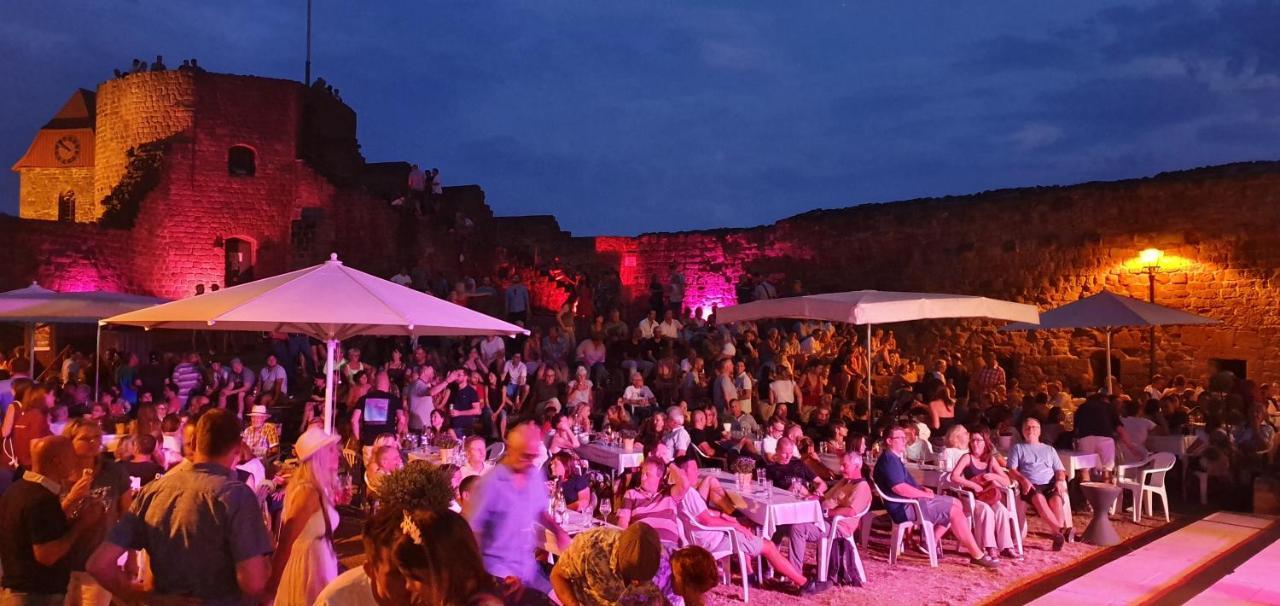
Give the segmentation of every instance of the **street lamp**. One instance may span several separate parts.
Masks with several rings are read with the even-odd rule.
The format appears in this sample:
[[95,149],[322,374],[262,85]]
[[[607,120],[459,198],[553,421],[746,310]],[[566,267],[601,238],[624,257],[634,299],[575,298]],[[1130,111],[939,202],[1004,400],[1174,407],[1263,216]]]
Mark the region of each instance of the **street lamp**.
[[[1155,305],[1156,297],[1156,288],[1155,275],[1160,269],[1160,264],[1165,252],[1157,248],[1146,248],[1139,253],[1139,259],[1149,279],[1149,302]],[[1155,326],[1150,326],[1149,331],[1149,379],[1153,379],[1156,372]]]

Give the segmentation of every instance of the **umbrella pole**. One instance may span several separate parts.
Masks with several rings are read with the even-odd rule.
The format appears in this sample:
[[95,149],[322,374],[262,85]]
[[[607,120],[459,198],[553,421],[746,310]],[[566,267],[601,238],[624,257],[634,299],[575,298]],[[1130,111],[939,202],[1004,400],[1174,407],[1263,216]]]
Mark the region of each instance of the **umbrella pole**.
[[868,412],[868,437],[873,439],[873,418],[874,414],[873,410],[872,385],[872,374],[873,354],[871,346],[872,325],[868,322],[867,327],[867,337],[866,341],[867,357],[866,380]]
[[1106,380],[1105,387],[1107,395],[1112,395],[1112,380],[1111,349],[1111,330],[1109,326],[1105,331],[1106,337]]
[[334,427],[334,414],[333,407],[335,375],[335,352],[339,342],[335,339],[327,339],[326,346],[327,357],[325,369],[326,377],[326,385],[324,405],[325,430],[326,434],[332,434]]
[[99,396],[100,380],[102,369],[101,344],[102,324],[98,323],[96,332],[94,364],[94,400],[97,401]]
[[33,322],[30,325],[29,356],[29,375],[34,381],[37,377],[35,370],[35,356],[36,330],[37,324]]

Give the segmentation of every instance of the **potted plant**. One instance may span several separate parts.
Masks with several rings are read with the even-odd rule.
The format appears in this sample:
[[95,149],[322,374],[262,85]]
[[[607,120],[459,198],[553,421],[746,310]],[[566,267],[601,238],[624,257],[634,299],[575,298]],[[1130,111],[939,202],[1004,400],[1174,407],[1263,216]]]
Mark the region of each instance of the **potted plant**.
[[453,463],[455,452],[460,444],[457,439],[447,434],[440,434],[433,440],[433,444],[439,451],[441,464]]
[[630,452],[634,450],[636,435],[636,431],[628,429],[625,429],[620,432],[622,440],[622,447],[625,452]]
[[737,483],[740,492],[749,492],[752,486],[754,473],[756,468],[756,461],[750,457],[743,456],[736,459],[733,463],[733,469]]

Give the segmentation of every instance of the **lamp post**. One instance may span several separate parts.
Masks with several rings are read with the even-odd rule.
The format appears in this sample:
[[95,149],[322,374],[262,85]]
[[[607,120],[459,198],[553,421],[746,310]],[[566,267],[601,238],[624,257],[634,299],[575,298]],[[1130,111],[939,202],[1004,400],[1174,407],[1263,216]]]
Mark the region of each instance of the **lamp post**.
[[[1156,248],[1146,248],[1139,253],[1139,258],[1148,277],[1149,285],[1149,303],[1156,304],[1156,286],[1155,275],[1159,271],[1164,252]],[[1152,325],[1149,329],[1149,380],[1153,379],[1156,372],[1156,327]]]

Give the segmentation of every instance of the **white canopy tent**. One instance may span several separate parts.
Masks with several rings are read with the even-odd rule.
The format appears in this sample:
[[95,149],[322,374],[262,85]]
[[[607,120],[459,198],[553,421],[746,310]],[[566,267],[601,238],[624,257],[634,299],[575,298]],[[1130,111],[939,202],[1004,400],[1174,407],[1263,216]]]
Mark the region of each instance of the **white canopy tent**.
[[[31,338],[28,349],[31,370],[34,374],[35,362],[35,324],[47,323],[95,324],[104,318],[164,303],[167,299],[105,291],[61,292],[44,289],[34,282],[28,287],[0,293],[0,322],[16,322],[31,325]],[[94,352],[97,357],[100,346],[100,330]],[[95,374],[95,399],[97,388],[97,378]]]
[[470,336],[511,335],[528,332],[520,327],[343,265],[334,254],[326,263],[233,287],[105,319],[101,323],[170,329],[289,332],[300,333],[324,341],[327,345],[325,415],[325,431],[332,432],[335,354],[339,341],[357,335],[405,336]]
[[1174,325],[1203,325],[1218,324],[1218,320],[1104,291],[1041,314],[1039,325],[1018,322],[1001,327],[1000,331],[1016,331],[1046,329],[1073,329],[1080,328],[1103,329],[1105,333],[1106,373],[1105,389],[1110,393],[1112,386],[1111,350],[1111,335],[1114,328],[1126,328]]
[[[980,318],[1026,322],[1034,324],[1040,320],[1035,306],[988,298],[963,295],[860,290],[843,292],[764,300],[719,309],[716,313],[716,322],[721,324],[773,318],[783,318],[840,322],[866,326],[868,372],[872,366],[871,335],[872,325],[930,319]],[[870,371],[866,379],[869,416],[872,410],[872,389]]]

